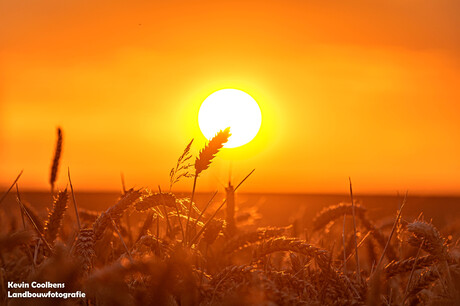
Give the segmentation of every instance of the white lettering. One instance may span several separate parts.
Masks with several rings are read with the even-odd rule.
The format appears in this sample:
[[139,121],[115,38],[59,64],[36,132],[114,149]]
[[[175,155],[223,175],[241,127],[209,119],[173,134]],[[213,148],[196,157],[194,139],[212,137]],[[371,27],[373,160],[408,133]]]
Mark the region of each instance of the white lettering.
[[12,282],[9,281],[7,285],[7,286],[9,289],[14,288],[29,288],[29,284],[24,282],[20,283],[16,283]]

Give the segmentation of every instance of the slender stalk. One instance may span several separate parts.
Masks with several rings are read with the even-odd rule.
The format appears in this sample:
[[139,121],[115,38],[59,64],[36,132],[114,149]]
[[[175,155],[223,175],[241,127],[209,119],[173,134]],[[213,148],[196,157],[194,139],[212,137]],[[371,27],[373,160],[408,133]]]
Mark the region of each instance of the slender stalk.
[[[24,230],[25,229],[26,229],[25,221],[24,216],[24,212],[21,206],[20,205],[21,216]],[[17,198],[20,202],[21,200],[20,194],[19,192],[18,185],[16,182],[15,186],[16,185]]]
[[160,221],[159,217],[160,218],[158,214],[157,216],[157,226],[156,231],[157,229],[156,234],[156,240],[157,248],[159,248],[159,244],[160,228]]
[[[358,244],[358,248],[360,248],[367,238],[370,236],[371,232],[369,231]],[[352,253],[348,255],[345,261],[346,264],[353,256],[353,253]]]
[[227,187],[225,187],[226,193],[227,202],[226,209],[226,218],[227,226],[226,228],[229,235],[231,236],[235,235],[235,234],[237,230],[234,217],[235,211],[235,193],[234,188],[230,181],[229,182]]
[[72,198],[72,199],[74,206],[76,217],[78,228],[79,231],[81,229],[81,225],[79,216],[78,209],[75,197],[73,186],[71,180],[70,171],[70,167],[68,167],[68,177],[71,190]]
[[346,263],[347,259],[346,252],[346,246],[345,231],[346,213],[344,214],[343,223],[342,235],[343,245],[343,255],[344,259],[343,266],[343,272],[346,276],[347,272]]
[[168,229],[170,233],[172,233],[172,229],[169,219],[168,214],[165,203],[161,190],[160,186],[158,186],[161,198],[162,198],[163,206],[162,204],[165,213],[165,217],[167,222],[167,233],[166,233],[168,236]]
[[[21,216],[22,221],[24,230],[26,229],[26,225],[24,215],[24,211],[23,207],[20,206]],[[35,270],[36,266],[33,260],[33,256],[29,248],[27,246],[27,253],[32,262],[33,266],[33,270]],[[16,184],[17,197],[18,201],[21,201],[20,195],[18,187],[18,185],[16,182],[15,186]]]
[[413,275],[416,268],[416,265],[420,255],[420,253],[425,242],[425,239],[423,239],[423,240],[421,243],[419,248],[418,249],[414,262],[409,278],[407,283],[406,286],[403,298],[403,304],[404,304],[407,298],[409,288],[412,281]]
[[209,201],[207,203],[204,208],[201,212],[199,216],[198,217],[195,222],[195,227],[197,224],[201,219],[207,209],[216,195],[217,195],[218,191],[216,190]]
[[131,262],[133,262],[133,259],[129,250],[127,247],[121,234],[112,218],[109,216],[111,222],[122,243],[128,255]]
[[352,185],[351,178],[349,177],[350,197],[351,197],[352,209],[353,224],[354,232],[355,250],[356,264],[357,274],[359,277],[360,281],[362,281],[362,279],[360,271],[360,266],[358,252],[357,234],[356,225],[355,212],[355,208],[353,196]]
[[18,204],[21,206],[26,215],[33,226],[35,230],[47,248],[52,254],[53,252],[51,247],[49,244],[44,237],[44,236],[38,228],[33,219],[30,215],[26,208],[24,206],[20,199],[17,199]]
[[8,190],[4,193],[0,199],[0,203],[5,199],[8,194],[15,185],[23,173],[23,170],[21,170],[21,171],[11,185]]
[[389,245],[393,235],[401,216],[402,210],[405,205],[407,197],[408,192],[406,191],[403,201],[399,209],[397,216],[393,225],[392,230],[387,241],[383,251],[377,264],[375,271],[377,271],[379,268],[382,262],[386,251]]
[[242,184],[242,183],[246,181],[249,177],[255,170],[254,168],[239,184],[235,187],[234,191],[236,192],[236,191]]
[[130,214],[128,213],[125,215],[127,228],[128,240],[129,245],[132,246],[133,244],[133,236],[132,232],[131,221]]
[[120,175],[121,177],[122,191],[124,195],[126,193],[126,189],[124,175],[121,171]]
[[[225,204],[227,200],[228,199],[224,199],[222,203],[216,210],[213,214],[204,225],[201,229],[193,238],[190,242],[189,245],[191,245],[197,240],[207,227],[209,224],[214,218],[218,212]],[[235,188],[234,190],[236,193],[236,191],[242,184],[255,170],[254,168]]]
[[191,214],[194,197],[196,187],[197,177],[198,179],[198,174],[195,174],[194,179],[192,193],[189,208],[186,225],[186,238],[185,242],[187,243],[189,239],[190,233],[189,225]]
[[[180,216],[178,219],[178,220],[180,227],[183,239],[182,240],[183,243],[185,243],[185,233],[181,220]],[[176,201],[174,201],[174,204],[176,212],[178,216],[180,215],[178,207]],[[161,190],[159,185],[160,192],[161,194]]]
[[160,234],[160,226],[159,215],[157,215],[156,218],[157,223],[156,226],[156,235],[157,241],[158,241]]
[[35,267],[37,264],[38,257],[38,253],[40,248],[40,243],[41,245],[42,240],[38,240],[38,241],[35,247],[34,254],[33,263]]
[[189,245],[192,245],[195,241],[204,231],[208,225],[214,218],[219,211],[225,204],[227,201],[227,199],[224,199],[220,206],[219,206],[213,214],[204,225],[198,233],[199,234],[196,234],[190,242]]

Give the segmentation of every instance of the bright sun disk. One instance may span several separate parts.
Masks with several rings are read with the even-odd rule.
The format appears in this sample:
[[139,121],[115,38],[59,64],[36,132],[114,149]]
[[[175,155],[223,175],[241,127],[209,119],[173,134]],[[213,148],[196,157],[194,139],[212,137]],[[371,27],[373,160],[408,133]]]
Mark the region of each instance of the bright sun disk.
[[251,141],[257,134],[260,128],[262,119],[261,111],[256,101],[248,94],[240,90],[234,89],[223,89],[213,93],[206,98],[202,104],[199,111],[198,118],[199,126],[203,134],[207,139],[211,139],[219,131],[229,127],[231,135],[224,147],[231,148],[241,146]]

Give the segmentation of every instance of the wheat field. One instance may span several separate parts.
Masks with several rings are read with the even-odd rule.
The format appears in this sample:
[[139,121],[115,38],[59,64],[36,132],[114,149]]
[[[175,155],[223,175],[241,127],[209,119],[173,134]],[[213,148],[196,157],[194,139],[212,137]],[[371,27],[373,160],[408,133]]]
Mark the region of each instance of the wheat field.
[[[294,216],[292,224],[284,227],[260,227],[254,214],[239,215],[235,213],[235,192],[251,173],[237,185],[227,187],[225,200],[216,205],[212,204],[213,197],[200,209],[194,201],[200,174],[208,168],[230,135],[229,130],[220,131],[194,158],[190,151],[193,140],[188,144],[170,173],[170,188],[180,180],[189,178],[194,181],[190,196],[182,197],[170,192],[145,188],[137,189],[124,187],[118,201],[105,211],[92,211],[79,208],[68,169],[68,188],[58,191],[55,186],[62,146],[62,132],[59,128],[50,177],[52,199],[47,214],[21,199],[21,193],[16,184],[20,175],[0,200],[0,302],[5,305],[46,305],[50,304],[79,305],[420,305],[458,305],[460,301],[460,249],[457,244],[459,224],[453,224],[441,232],[423,216],[409,222],[403,218],[406,197],[392,219],[374,220],[367,215],[366,206],[355,201],[350,181],[350,202],[328,207],[315,216]],[[25,289],[9,289],[9,283],[34,282],[64,284],[66,292],[84,291],[85,297],[62,299],[10,299],[9,295]],[[16,194],[17,212],[11,213],[1,207],[7,193]],[[34,292],[48,291],[37,288]]]

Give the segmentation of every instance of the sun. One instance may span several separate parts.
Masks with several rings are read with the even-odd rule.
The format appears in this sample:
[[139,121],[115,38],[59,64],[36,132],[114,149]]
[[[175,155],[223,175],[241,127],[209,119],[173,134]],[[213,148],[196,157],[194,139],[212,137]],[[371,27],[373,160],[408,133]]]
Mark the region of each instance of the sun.
[[215,92],[208,96],[201,105],[198,116],[199,126],[204,136],[208,139],[212,138],[220,130],[230,127],[230,131],[231,135],[224,147],[229,148],[239,147],[251,141],[257,134],[260,128],[262,120],[261,111],[256,101],[248,94],[240,90],[234,89],[223,89]]

